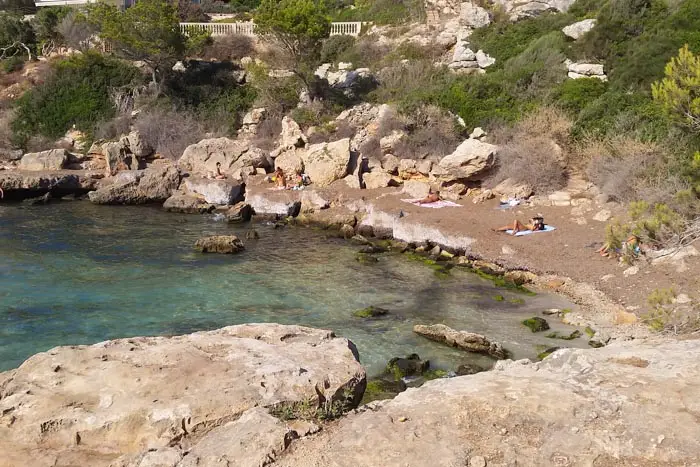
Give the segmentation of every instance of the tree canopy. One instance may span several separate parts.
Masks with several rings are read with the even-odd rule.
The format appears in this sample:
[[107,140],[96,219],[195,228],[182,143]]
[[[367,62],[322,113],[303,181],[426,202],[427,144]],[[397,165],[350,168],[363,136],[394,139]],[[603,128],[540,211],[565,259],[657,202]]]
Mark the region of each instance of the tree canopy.
[[175,62],[184,58],[189,47],[202,40],[202,36],[187,36],[180,31],[178,12],[175,4],[165,0],[140,0],[136,5],[121,12],[116,6],[101,2],[88,5],[88,19],[97,29],[102,40],[110,44],[115,54],[125,59],[145,62],[152,70],[153,83],[159,83]]
[[696,56],[686,44],[679,52],[678,56],[671,59],[665,68],[665,77],[660,81],[652,85],[653,98],[658,102],[670,116],[686,126],[700,133],[700,56]]
[[289,66],[307,85],[311,73],[318,63],[322,41],[329,36],[331,20],[324,0],[262,0],[256,12],[254,19],[258,33],[278,44],[287,55],[290,61]]

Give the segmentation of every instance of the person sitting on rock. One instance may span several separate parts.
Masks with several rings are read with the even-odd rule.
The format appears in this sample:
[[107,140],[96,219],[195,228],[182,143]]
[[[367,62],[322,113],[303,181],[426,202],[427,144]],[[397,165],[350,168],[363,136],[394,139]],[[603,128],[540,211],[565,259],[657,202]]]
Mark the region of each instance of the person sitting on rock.
[[2,188],[0,188],[0,199],[3,199],[4,197],[4,190],[3,192]]
[[437,189],[434,193],[430,188],[428,195],[424,198],[420,200],[416,201],[416,204],[428,204],[440,201],[441,200],[440,193]]
[[271,181],[275,182],[278,189],[286,189],[287,186],[286,181],[285,175],[283,169],[279,166],[275,171]]
[[523,224],[518,219],[514,220],[513,224],[504,226],[499,228],[495,229],[495,231],[500,232],[504,232],[511,231],[510,235],[515,235],[519,232],[524,231],[538,231],[545,230],[545,225],[543,216],[540,214],[538,214],[530,220],[530,224]]
[[224,175],[221,171],[220,166],[221,168],[221,162],[217,162],[216,165],[216,173],[214,177],[216,179],[223,180],[221,179],[226,179],[226,175]]

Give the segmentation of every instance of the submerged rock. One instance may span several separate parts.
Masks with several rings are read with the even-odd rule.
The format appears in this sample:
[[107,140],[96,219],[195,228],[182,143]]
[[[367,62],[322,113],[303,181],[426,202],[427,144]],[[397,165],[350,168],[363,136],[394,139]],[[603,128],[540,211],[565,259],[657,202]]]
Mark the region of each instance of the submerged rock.
[[500,343],[492,342],[484,336],[479,334],[462,331],[457,331],[443,324],[437,324],[433,325],[415,325],[413,331],[418,334],[431,340],[444,343],[450,346],[471,352],[480,353],[490,355],[498,359],[504,359],[508,357],[508,352],[504,349]]
[[550,329],[548,322],[544,318],[538,317],[533,317],[523,321],[522,324],[529,328],[533,333],[545,331]]
[[244,246],[238,237],[230,235],[232,236],[211,236],[198,239],[195,244],[195,249],[203,253],[213,253],[232,254],[237,253],[243,250]]
[[393,375],[396,380],[410,376],[420,376],[429,369],[431,363],[427,360],[423,360],[416,354],[412,354],[404,358],[398,357],[393,358],[388,362],[387,369],[388,374]]
[[458,376],[471,375],[486,371],[486,369],[478,365],[470,363],[465,363],[460,365],[457,369],[456,373]]
[[18,369],[0,374],[0,464],[18,467],[45,467],[57,465],[101,466],[175,465],[182,457],[204,466],[223,459],[230,465],[260,465],[260,459],[272,459],[289,445],[283,433],[292,430],[265,415],[264,408],[283,402],[303,401],[312,404],[347,396],[354,407],[359,401],[366,385],[365,371],[358,362],[353,344],[329,331],[273,324],[251,324],[175,337],[138,337],[104,342],[88,346],[58,347],[30,358]]
[[385,309],[380,307],[372,306],[371,306],[355,311],[352,314],[353,316],[361,318],[374,318],[384,316],[390,313]]

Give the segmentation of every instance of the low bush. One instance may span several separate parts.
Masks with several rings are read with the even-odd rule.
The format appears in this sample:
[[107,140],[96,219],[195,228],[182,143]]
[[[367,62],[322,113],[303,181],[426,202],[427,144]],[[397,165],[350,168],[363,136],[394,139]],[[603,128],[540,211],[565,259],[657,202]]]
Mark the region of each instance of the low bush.
[[320,54],[320,59],[321,63],[337,63],[343,55],[356,46],[356,41],[353,36],[341,35],[335,35],[325,40],[322,46]]
[[16,144],[23,146],[31,136],[39,135],[55,139],[60,137],[73,126],[90,135],[98,122],[109,119],[116,113],[110,98],[110,90],[135,84],[142,77],[136,68],[124,62],[94,53],[86,53],[55,62],[53,66],[53,72],[44,83],[26,92],[17,102],[15,120],[11,122]]
[[11,73],[16,71],[20,71],[24,66],[25,61],[26,57],[22,56],[16,55],[9,58],[2,60],[0,60],[0,64],[3,72],[7,73]]
[[201,55],[203,59],[208,60],[215,59],[221,61],[239,60],[244,57],[253,55],[255,51],[254,43],[252,38],[248,36],[236,34],[232,34],[214,38],[211,44],[205,46]]
[[[419,159],[429,158],[439,159],[453,152],[463,139],[460,129],[458,129],[456,119],[436,106],[424,106],[416,109],[411,115],[403,116],[404,129],[408,132],[408,136],[398,142],[395,148],[395,152],[400,158]],[[390,129],[386,128],[386,134],[392,133]]]
[[492,186],[510,178],[513,182],[529,185],[538,193],[544,194],[561,189],[566,185],[568,160],[568,139],[572,121],[560,110],[553,107],[544,107],[532,112],[513,126],[494,131],[494,138],[501,146],[497,158],[497,171],[489,182]]
[[178,159],[187,147],[205,138],[206,134],[204,126],[196,115],[186,112],[157,108],[153,108],[139,114],[136,118],[133,126],[140,134],[146,144],[153,148],[156,152],[174,160]]
[[553,101],[560,107],[571,113],[572,115],[577,116],[585,107],[605,93],[607,89],[607,84],[599,79],[595,78],[583,78],[579,79],[569,79],[562,82],[554,91],[552,97]]
[[293,76],[286,78],[274,78],[270,77],[268,68],[261,65],[248,65],[246,69],[249,75],[250,85],[255,89],[256,97],[254,101],[254,107],[265,107],[270,117],[280,119],[297,106],[300,92],[303,86],[299,79]]

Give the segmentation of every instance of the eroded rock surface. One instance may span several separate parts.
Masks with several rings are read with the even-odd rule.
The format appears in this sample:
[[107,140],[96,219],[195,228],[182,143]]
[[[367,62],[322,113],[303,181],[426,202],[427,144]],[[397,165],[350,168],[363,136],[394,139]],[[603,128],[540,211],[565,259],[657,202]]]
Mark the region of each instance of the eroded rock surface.
[[496,358],[503,359],[507,357],[507,352],[500,343],[494,342],[482,335],[465,331],[458,331],[442,324],[437,324],[433,325],[415,325],[413,329],[415,333],[434,341],[440,342],[466,351],[490,355]]
[[264,151],[251,145],[247,140],[234,140],[224,137],[203,140],[186,148],[177,164],[184,169],[196,174],[205,175],[215,173],[217,162],[221,163],[220,171],[224,174],[239,178],[241,170],[246,167],[265,168],[269,166],[269,162]]
[[119,173],[112,184],[89,193],[89,200],[96,204],[143,204],[155,202],[162,202],[168,199],[178,187],[180,183],[180,174],[174,166],[165,166],[154,166],[148,169],[140,171],[124,171]]
[[[246,465],[278,449],[278,429],[290,431],[263,414],[248,411],[256,406],[267,407],[286,401],[317,401],[321,395],[329,400],[348,396],[359,401],[365,382],[365,372],[356,359],[356,350],[348,340],[336,337],[329,331],[272,324],[250,324],[174,337],[142,337],[109,341],[89,346],[58,347],[30,358],[18,369],[0,374],[0,466],[107,466],[121,456],[125,457],[113,465],[174,465],[182,459],[199,457],[210,462],[218,457],[227,459],[230,465]],[[175,463],[155,462],[161,454]],[[184,451],[192,447],[191,453],[184,457]],[[137,464],[128,464],[135,458],[140,458]],[[198,465],[212,465],[201,461]]]
[[561,349],[540,363],[502,361],[491,371],[468,376],[434,380],[417,389],[409,389],[392,400],[372,403],[371,407],[348,416],[333,427],[312,438],[297,441],[274,465],[281,467],[359,466],[380,465],[386,467],[461,466],[474,465],[473,459],[489,467],[526,466],[624,466],[695,465],[700,451],[700,421],[696,415],[700,409],[697,391],[700,384],[700,340],[657,342],[627,342],[595,350]]

